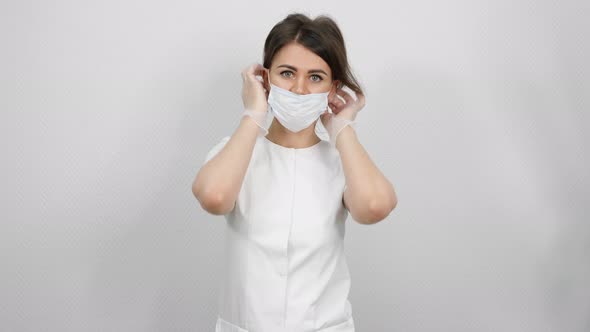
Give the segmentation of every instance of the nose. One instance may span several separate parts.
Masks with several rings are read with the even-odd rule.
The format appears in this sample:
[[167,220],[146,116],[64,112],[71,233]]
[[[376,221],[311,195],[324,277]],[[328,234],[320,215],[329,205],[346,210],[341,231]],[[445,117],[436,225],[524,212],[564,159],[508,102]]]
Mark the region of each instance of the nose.
[[293,84],[291,91],[292,92],[299,94],[306,94],[308,93],[306,85],[305,78],[303,77],[298,77]]

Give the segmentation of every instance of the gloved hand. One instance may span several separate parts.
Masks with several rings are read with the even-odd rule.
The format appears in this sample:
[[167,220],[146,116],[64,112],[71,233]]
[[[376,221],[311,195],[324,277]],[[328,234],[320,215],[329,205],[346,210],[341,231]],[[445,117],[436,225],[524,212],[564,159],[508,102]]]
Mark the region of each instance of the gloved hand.
[[267,118],[267,112],[255,111],[246,109],[245,111],[244,109],[242,116],[248,116],[252,118],[256,123],[259,127],[258,136],[266,136],[268,133],[268,129],[266,128]]
[[[356,100],[348,93],[342,89],[338,89],[332,99],[330,100],[328,105],[333,113],[329,113],[328,111],[321,115],[321,120],[328,133],[330,142],[332,146],[336,146],[338,135],[346,125],[351,125],[354,129],[356,125],[356,120],[357,113],[365,106],[365,96],[361,93],[356,93]],[[341,96],[344,100],[339,99],[338,96]]]
[[266,127],[266,122],[268,106],[267,100],[268,98],[268,91],[265,89],[263,83],[255,76],[261,76],[266,70],[261,64],[253,63],[243,70],[241,75],[243,80],[242,97],[244,108],[241,116],[250,116],[260,128],[257,136],[265,136],[269,133]]

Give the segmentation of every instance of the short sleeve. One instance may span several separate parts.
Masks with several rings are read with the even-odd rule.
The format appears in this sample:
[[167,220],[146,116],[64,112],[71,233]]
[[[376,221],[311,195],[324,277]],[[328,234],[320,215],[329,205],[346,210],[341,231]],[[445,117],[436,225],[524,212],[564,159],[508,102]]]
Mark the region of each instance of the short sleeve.
[[225,145],[229,140],[232,136],[225,136],[209,150],[203,163],[204,164],[206,163],[216,155]]

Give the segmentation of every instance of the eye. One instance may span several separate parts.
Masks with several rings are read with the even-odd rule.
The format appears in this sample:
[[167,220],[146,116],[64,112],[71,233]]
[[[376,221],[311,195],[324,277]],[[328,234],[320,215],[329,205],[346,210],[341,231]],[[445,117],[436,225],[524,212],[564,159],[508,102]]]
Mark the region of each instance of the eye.
[[[292,71],[287,70],[280,73],[283,77],[291,78],[293,73]],[[291,75],[286,75],[286,74],[290,74]]]
[[[323,80],[323,78],[321,76],[317,75],[312,75],[311,78],[312,76],[312,81],[317,82],[319,82]],[[314,77],[316,78],[318,79],[314,79]]]

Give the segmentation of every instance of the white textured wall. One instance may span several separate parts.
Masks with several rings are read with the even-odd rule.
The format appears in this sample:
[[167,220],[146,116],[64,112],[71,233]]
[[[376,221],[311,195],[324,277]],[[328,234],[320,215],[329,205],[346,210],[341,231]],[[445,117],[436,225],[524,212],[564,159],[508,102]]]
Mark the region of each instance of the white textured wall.
[[367,90],[367,105],[357,118],[359,140],[395,187],[400,203],[389,217],[375,226],[361,226],[348,218],[346,244],[352,279],[351,300],[357,331],[466,331],[573,332],[590,331],[590,171],[589,34],[588,1],[462,1],[371,2],[301,1],[291,4],[275,1],[202,2],[198,1],[12,1],[0,5],[0,122],[2,166],[0,237],[0,331],[214,331],[224,219],[204,213],[190,191],[192,182],[209,148],[237,127],[241,110],[241,70],[253,61],[261,62],[263,42],[271,27],[291,11],[302,10],[313,16],[326,12],[338,21],[347,42],[351,64]]

